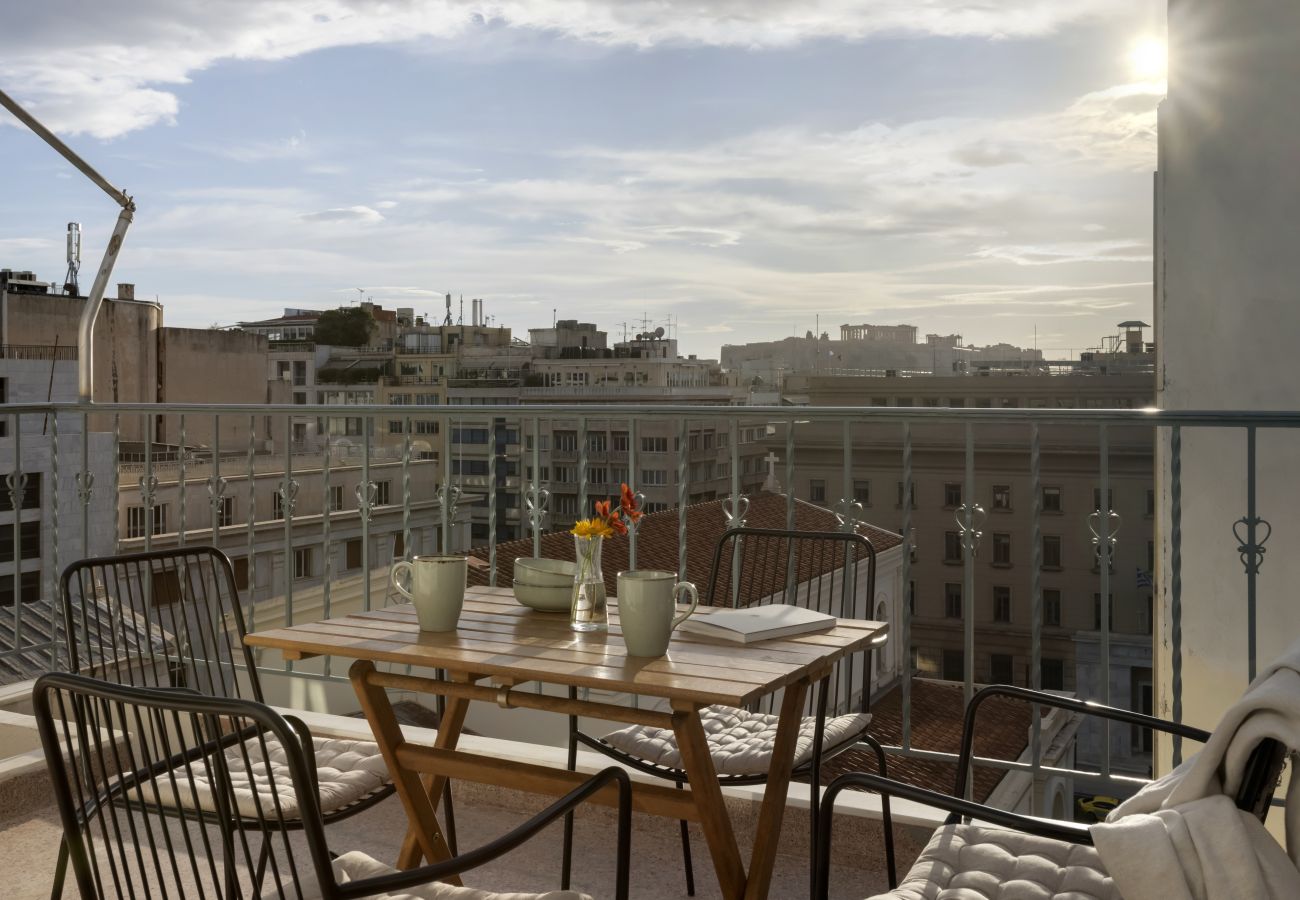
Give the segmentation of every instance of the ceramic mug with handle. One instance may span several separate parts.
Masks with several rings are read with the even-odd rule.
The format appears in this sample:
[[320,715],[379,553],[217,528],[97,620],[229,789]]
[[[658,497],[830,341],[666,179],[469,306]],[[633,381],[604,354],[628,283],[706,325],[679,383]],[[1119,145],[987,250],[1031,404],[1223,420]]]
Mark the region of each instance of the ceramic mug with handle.
[[[630,655],[648,657],[663,656],[667,651],[672,633],[680,623],[694,613],[698,604],[698,592],[694,583],[678,582],[676,574],[671,572],[648,570],[621,571],[617,576],[617,596],[619,617],[624,640]],[[678,616],[676,607],[677,599],[683,592],[690,596],[690,608]]]
[[[410,561],[402,560],[394,563],[390,575],[392,586],[415,606],[421,630],[443,632],[455,630],[462,608],[467,582],[467,558],[463,556],[416,556]],[[400,583],[399,576],[403,573],[409,574],[409,590]]]

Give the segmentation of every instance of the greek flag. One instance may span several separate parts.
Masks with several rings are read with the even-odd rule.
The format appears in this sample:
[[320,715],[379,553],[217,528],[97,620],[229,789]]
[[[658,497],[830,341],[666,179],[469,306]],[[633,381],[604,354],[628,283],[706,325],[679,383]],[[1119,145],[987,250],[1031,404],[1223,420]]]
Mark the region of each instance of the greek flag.
[[1149,589],[1153,588],[1153,582],[1151,573],[1143,571],[1139,566],[1136,570],[1135,582],[1136,587]]

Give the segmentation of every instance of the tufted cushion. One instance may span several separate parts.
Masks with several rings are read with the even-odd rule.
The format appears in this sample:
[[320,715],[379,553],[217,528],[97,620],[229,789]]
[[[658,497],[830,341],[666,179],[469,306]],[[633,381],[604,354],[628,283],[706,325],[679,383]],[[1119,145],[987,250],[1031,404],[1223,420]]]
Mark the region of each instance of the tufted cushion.
[[[700,709],[700,718],[714,764],[719,775],[748,775],[765,774],[768,770],[777,729],[778,715],[751,712],[727,706],[714,705]],[[670,730],[646,726],[630,726],[604,736],[603,742],[639,759],[670,768],[679,769],[683,766],[674,733]],[[829,718],[825,721],[824,744],[832,746],[864,732],[871,718],[870,714],[855,714]],[[795,768],[811,759],[816,718],[809,717],[802,720],[794,758]]]
[[[254,738],[225,750],[228,766],[240,813],[249,819],[258,817],[259,802],[253,797],[254,787],[259,794],[261,815],[275,818],[276,807],[271,795],[272,785],[278,798],[280,817],[296,820],[300,815],[283,749],[279,741],[267,736],[264,742]],[[376,743],[313,737],[321,813],[327,814],[357,802],[385,786],[391,780]],[[211,794],[208,764],[196,762],[190,765],[195,790],[179,778],[180,806],[215,811],[216,806]],[[175,804],[168,779],[159,778],[162,805]],[[254,782],[250,785],[250,769]]]
[[870,900],[1121,900],[1120,894],[1103,868],[1095,848],[999,828],[958,824],[939,828],[898,888]]
[[[591,900],[589,896],[572,891],[555,891],[543,893],[496,893],[465,887],[457,887],[438,882],[411,888],[399,893],[368,895],[389,900]],[[333,861],[333,867],[336,879],[341,884],[394,873],[398,870],[377,861],[365,853],[354,851],[342,855]],[[303,898],[311,900],[319,894]]]

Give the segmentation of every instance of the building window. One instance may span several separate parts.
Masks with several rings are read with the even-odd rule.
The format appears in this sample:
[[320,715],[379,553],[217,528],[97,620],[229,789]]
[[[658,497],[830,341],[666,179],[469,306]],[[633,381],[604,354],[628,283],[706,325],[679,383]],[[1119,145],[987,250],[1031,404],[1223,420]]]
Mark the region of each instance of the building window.
[[668,452],[668,439],[665,437],[641,437],[641,452],[664,453]]
[[915,580],[909,580],[907,600],[909,614],[915,615],[916,607],[916,584]]
[[[132,506],[127,509],[127,538],[134,538],[144,537],[146,532],[146,506]],[[167,518],[167,504],[153,506],[153,524],[151,534],[156,535],[165,533]]]
[[551,496],[551,501],[553,502],[556,515],[564,517],[572,517],[577,515],[577,496],[570,494],[556,494]]
[[629,449],[629,436],[627,432],[613,432],[611,435],[611,449],[615,452],[621,452],[626,453]]
[[[21,523],[19,535],[19,552],[24,560],[35,559],[41,556],[41,521],[32,521]],[[14,558],[14,532],[12,523],[0,526],[0,562],[12,562]],[[7,574],[0,578],[12,582],[12,576]]]
[[[21,603],[26,604],[38,602],[41,598],[41,571],[32,571],[23,573],[20,577],[20,593]],[[12,607],[14,603],[14,591],[12,574],[0,578],[0,607]]]
[[272,495],[273,510],[272,519],[284,519],[283,502],[283,498],[278,489]]
[[248,559],[245,557],[239,557],[231,560],[233,572],[235,580],[236,588],[240,590],[247,590],[249,586],[249,570]]
[[662,486],[668,483],[666,470],[648,470],[642,469],[640,475],[640,481],[642,486]]
[[993,496],[992,509],[999,510],[1009,511],[1011,508],[1011,489],[1009,485],[993,485]]
[[362,543],[360,539],[347,540],[345,555],[345,570],[355,570],[362,567]]
[[958,583],[944,583],[945,617],[957,619],[962,618],[962,585]]
[[343,485],[331,485],[329,488],[329,494],[328,507],[330,512],[343,510]]
[[376,488],[374,505],[379,506],[390,505],[390,494],[391,480],[384,480],[375,483]]
[[1062,565],[1062,543],[1060,535],[1043,535],[1042,540],[1042,565],[1044,569],[1060,569]]
[[1065,690],[1064,669],[1064,660],[1056,658],[1043,658],[1041,662],[1041,689],[1060,691]]
[[554,480],[558,483],[571,484],[576,483],[576,468],[572,466],[558,465],[554,467]]
[[388,432],[391,434],[400,434],[404,433],[404,428],[402,420],[388,420]]
[[1042,602],[1043,622],[1044,626],[1060,627],[1061,623],[1061,591],[1057,589],[1042,589]]
[[963,651],[946,649],[942,651],[942,664],[941,679],[948,681],[964,681],[965,674],[964,667]]
[[962,485],[958,483],[945,483],[943,486],[943,504],[945,508],[954,508],[962,505]]
[[810,502],[819,503],[824,503],[826,496],[826,484],[824,479],[810,479],[809,484],[809,498]]
[[1062,512],[1062,489],[1058,486],[1048,486],[1042,488],[1042,512],[1058,513]]
[[1155,513],[1155,491],[1152,489],[1147,489],[1145,493],[1146,499],[1146,505],[1145,514],[1149,517],[1153,517]]
[[[485,428],[452,428],[452,443],[464,444],[485,445],[489,443],[489,430]],[[566,449],[576,449],[576,436],[574,436],[574,446]],[[560,436],[557,432],[557,443]]]
[[[1099,592],[1094,592],[1093,596],[1094,606],[1094,630],[1100,631],[1102,628],[1102,615],[1101,596]],[[1109,594],[1107,632],[1115,632],[1114,601],[1114,594]]]
[[606,452],[608,437],[604,432],[593,433],[588,435],[588,449],[593,452]]
[[227,527],[235,524],[235,497],[222,497],[219,502],[218,509],[218,527]]
[[1009,654],[990,654],[990,684],[1013,684],[1013,657]]
[[313,548],[307,547],[302,548],[296,548],[294,551],[294,575],[295,579],[302,579],[311,577],[313,574]]
[[609,484],[609,471],[607,467],[601,466],[588,466],[588,482],[593,485],[605,485]]
[[992,565],[1003,567],[1011,565],[1011,536],[1007,533],[993,533],[992,538],[993,556]]
[[1011,589],[1007,586],[993,586],[993,621],[1001,623],[1009,623],[1011,619]]
[[944,548],[945,546],[944,559],[944,563],[961,563],[963,560],[963,552],[961,536],[958,532],[949,531],[945,533],[945,537]]
[[[897,492],[896,507],[902,508],[904,500],[904,489],[905,483],[901,481],[897,483]],[[910,498],[911,506],[914,510],[916,508],[915,487],[916,489],[915,481],[911,485]]]
[[853,483],[853,499],[864,507],[869,507],[871,504],[871,485],[870,481],[859,481],[855,480]]
[[554,450],[565,452],[576,452],[577,448],[577,433],[570,431],[558,431],[553,434],[554,442]]

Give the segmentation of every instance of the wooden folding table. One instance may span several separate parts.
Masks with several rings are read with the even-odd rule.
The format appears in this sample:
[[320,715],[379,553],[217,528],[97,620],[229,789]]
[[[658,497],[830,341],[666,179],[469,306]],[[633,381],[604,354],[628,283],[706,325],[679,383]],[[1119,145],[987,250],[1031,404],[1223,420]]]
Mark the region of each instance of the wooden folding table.
[[[619,629],[616,602],[611,601],[611,624],[608,633],[574,633],[563,614],[534,612],[519,605],[508,588],[471,587],[455,633],[421,632],[409,604],[247,635],[249,646],[279,649],[288,660],[327,655],[356,659],[349,674],[411,822],[398,862],[400,868],[449,856],[434,813],[448,777],[559,796],[581,783],[584,776],[556,768],[486,757],[455,749],[471,700],[674,730],[691,789],[636,782],[633,807],[642,812],[700,823],[724,896],[733,900],[767,897],[782,822],[801,715],[809,687],[828,675],[837,659],[863,649],[886,630],[886,623],[843,619],[832,630],[747,645],[720,643],[677,631],[667,656],[653,659],[628,657]],[[714,703],[740,707],[783,688],[775,747],[748,868],[744,865],[699,718],[699,710]],[[448,701],[433,747],[406,742],[386,695],[387,687],[444,695]],[[520,689],[528,682],[638,695],[667,701],[668,711],[641,708]],[[426,672],[412,675],[376,669],[375,662],[413,666]],[[612,786],[597,800],[613,806],[617,797]]]

